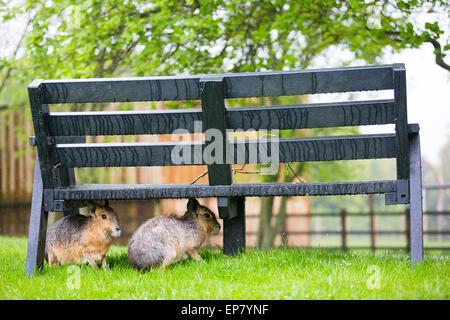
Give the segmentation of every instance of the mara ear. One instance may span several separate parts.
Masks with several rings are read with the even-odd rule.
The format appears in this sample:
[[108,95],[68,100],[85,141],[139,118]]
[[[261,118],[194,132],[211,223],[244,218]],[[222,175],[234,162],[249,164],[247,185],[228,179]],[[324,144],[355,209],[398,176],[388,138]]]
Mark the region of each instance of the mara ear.
[[89,210],[91,215],[94,214],[95,214],[96,209],[98,206],[94,201],[90,200],[87,201],[87,202]]
[[197,210],[200,205],[198,201],[194,198],[190,198],[187,205],[187,210],[196,214]]
[[105,208],[109,207],[109,200],[105,200],[103,208],[104,207]]
[[96,203],[95,202],[91,200],[87,200],[86,203],[87,201],[87,207],[91,210],[95,210],[96,206]]

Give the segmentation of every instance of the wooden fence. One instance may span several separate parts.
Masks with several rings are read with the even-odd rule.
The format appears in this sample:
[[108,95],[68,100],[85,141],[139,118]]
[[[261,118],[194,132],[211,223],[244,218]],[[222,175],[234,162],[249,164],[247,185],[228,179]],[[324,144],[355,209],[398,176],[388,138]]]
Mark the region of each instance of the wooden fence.
[[[338,235],[340,238],[340,245],[321,244],[319,239],[320,249],[340,249],[345,251],[351,249],[370,249],[373,251],[381,249],[403,249],[409,251],[410,245],[409,214],[409,209],[402,212],[379,212],[357,213],[349,213],[344,210],[338,213],[306,214],[288,214],[288,217],[295,218],[293,217],[308,219],[310,224],[312,219],[337,218],[340,222],[332,229],[315,229],[310,225],[310,230],[302,231],[283,231],[279,236],[284,239],[284,244],[288,247],[295,247],[288,244],[289,240],[292,236],[305,235],[311,236],[316,235],[320,236],[327,235]],[[427,241],[428,236],[432,235],[436,236],[447,237],[448,241],[435,241],[438,243],[443,243],[443,246],[430,246],[425,243],[424,250],[450,250],[450,229],[428,230],[425,225],[424,237]],[[380,229],[376,227],[377,217],[387,217],[390,216],[403,217],[403,229]],[[401,235],[405,240],[406,246],[393,245],[391,246],[381,246],[377,245],[377,239],[379,235]],[[353,217],[362,218],[367,217],[369,220],[369,228],[365,230],[355,230],[350,228],[348,220]],[[370,240],[370,245],[350,245],[348,239],[350,235],[368,235]],[[450,211],[430,211],[423,213],[424,217],[437,216],[450,217]],[[294,246],[304,248],[316,248],[315,244],[312,240],[310,246]],[[258,216],[249,215],[246,219],[257,219]],[[254,232],[249,232],[248,235],[254,235]]]
[[26,119],[26,115],[22,113],[4,113],[5,109],[4,107],[0,109],[0,202],[22,202],[30,200],[32,191],[33,173],[35,155],[34,151],[28,145],[28,141],[27,137],[32,134],[33,131],[31,122]]

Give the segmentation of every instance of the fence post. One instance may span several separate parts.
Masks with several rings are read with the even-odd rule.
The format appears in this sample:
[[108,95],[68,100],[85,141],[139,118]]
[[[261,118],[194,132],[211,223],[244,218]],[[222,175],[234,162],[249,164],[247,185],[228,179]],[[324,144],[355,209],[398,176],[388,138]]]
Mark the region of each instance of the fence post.
[[347,249],[347,226],[346,219],[347,213],[345,209],[344,209],[342,210],[341,211],[341,250],[346,251]]

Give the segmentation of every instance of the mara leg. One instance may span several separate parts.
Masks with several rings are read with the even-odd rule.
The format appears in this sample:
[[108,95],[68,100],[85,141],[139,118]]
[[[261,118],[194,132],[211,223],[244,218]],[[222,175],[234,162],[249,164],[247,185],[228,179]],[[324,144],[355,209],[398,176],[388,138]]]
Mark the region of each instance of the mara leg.
[[102,259],[102,267],[105,272],[108,268],[108,266],[106,260],[106,255],[104,255]]
[[98,269],[98,266],[96,262],[92,257],[87,251],[83,251],[82,253],[83,257],[89,264],[91,266],[96,269]]
[[48,262],[49,266],[55,266],[59,265],[59,262],[56,255],[50,250],[48,253]]
[[160,267],[164,269],[171,264],[176,261],[177,255],[177,254],[176,250],[172,250],[168,252],[168,253],[165,257],[160,266]]
[[190,250],[189,254],[193,259],[199,262],[203,262],[204,261],[198,253],[197,249],[195,249],[191,251]]

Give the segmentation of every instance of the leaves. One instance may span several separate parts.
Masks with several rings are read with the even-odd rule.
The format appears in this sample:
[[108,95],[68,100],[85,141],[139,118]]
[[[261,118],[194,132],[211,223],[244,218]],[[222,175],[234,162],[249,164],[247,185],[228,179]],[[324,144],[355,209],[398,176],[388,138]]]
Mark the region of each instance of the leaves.
[[[374,63],[384,48],[389,47],[395,50],[419,46],[429,38],[440,39],[443,23],[429,21],[421,28],[410,17],[411,13],[422,8],[449,7],[442,1],[398,1],[381,4],[359,0],[345,1],[271,1],[265,0],[245,2],[235,0],[217,1],[174,1],[160,0],[150,2],[140,0],[125,2],[114,0],[101,1],[97,0],[80,1],[66,0],[54,0],[52,6],[46,7],[46,1],[23,0],[23,5],[15,8],[2,8],[2,20],[9,20],[31,12],[36,14],[31,31],[27,33],[23,61],[27,68],[22,73],[23,78],[69,78],[115,76],[125,73],[130,75],[253,71],[270,69],[276,70],[308,67],[315,58],[334,46],[351,49],[355,57]],[[370,23],[375,16],[381,25],[376,28]]]

